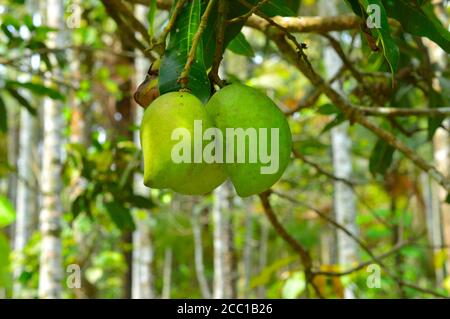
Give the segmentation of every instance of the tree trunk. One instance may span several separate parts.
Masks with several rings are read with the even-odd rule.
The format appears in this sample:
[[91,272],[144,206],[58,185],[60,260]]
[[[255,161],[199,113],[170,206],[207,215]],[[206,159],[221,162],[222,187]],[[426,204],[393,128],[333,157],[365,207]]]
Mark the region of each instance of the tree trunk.
[[192,227],[194,240],[194,245],[195,263],[197,279],[199,284],[200,290],[203,298],[210,299],[211,297],[211,293],[208,282],[205,275],[205,272],[203,256],[202,231],[201,215],[202,211],[197,209],[193,207],[192,223]]
[[[135,219],[136,229],[133,234],[133,262],[132,266],[133,270],[132,283],[132,299],[146,299],[155,298],[153,264],[153,246],[151,232],[152,215],[150,210],[140,210],[135,212]],[[149,66],[147,60],[143,57],[137,57],[135,63],[135,83],[141,83],[144,79]],[[134,193],[144,196],[149,196],[150,192],[143,184],[143,175],[136,173],[134,177]],[[136,106],[135,113],[135,124],[140,127],[144,109]],[[136,6],[136,16],[142,20],[146,20],[146,8],[141,6]],[[134,141],[140,148],[140,140],[139,131],[134,132]]]
[[[334,175],[340,178],[347,179],[351,179],[352,175],[351,140],[348,131],[348,121],[335,127],[331,131],[333,166]],[[342,181],[334,181],[334,212],[336,221],[342,225],[352,233],[357,234],[355,197],[352,188]],[[358,260],[358,247],[354,240],[352,239],[342,231],[338,230],[336,236],[337,258],[339,265],[348,265]],[[333,77],[342,66],[342,62],[333,48],[327,46],[324,51],[324,59],[325,67],[328,78]],[[335,1],[326,1],[322,0],[320,4],[320,10],[323,15],[337,15],[338,12]],[[346,298],[355,298],[351,289],[346,289],[344,294]],[[340,84],[336,81],[332,86],[336,91],[341,91]],[[332,33],[332,36],[337,38],[340,34]]]
[[[42,167],[41,183],[42,189],[42,209],[40,217],[41,245],[40,267],[39,280],[39,298],[60,298],[62,294],[62,288],[61,283],[63,276],[61,248],[61,233],[62,211],[60,198],[61,163],[61,153],[63,146],[61,133],[62,129],[62,107],[61,103],[47,98],[44,101],[43,112],[43,136],[44,142],[43,146]],[[49,47],[63,47],[67,37],[61,30],[65,28],[64,17],[64,6],[62,1],[58,0],[47,0],[47,25],[51,27],[59,29],[56,36],[51,37],[48,44]]]
[[[14,237],[14,251],[19,261],[15,266],[13,272],[14,283],[13,290],[13,297],[18,298],[23,297],[23,289],[22,284],[19,278],[23,271],[23,251],[33,231],[35,230],[37,213],[37,201],[35,168],[37,163],[38,125],[36,116],[31,115],[23,106],[20,110],[20,119],[19,142],[17,164],[17,181],[16,204],[16,219]],[[39,14],[39,7],[36,0],[30,0],[27,7],[29,13],[35,17]],[[31,77],[25,76],[29,79],[23,79],[28,82]],[[33,98],[29,94],[27,98]]]
[[[7,134],[8,138],[7,142],[8,156],[8,162],[10,165],[14,165],[17,163],[20,135],[20,110],[18,110],[16,105],[11,106],[7,106],[8,126],[8,130]],[[17,174],[11,173],[8,179],[8,197],[12,203],[16,203],[17,197],[17,183],[18,181]]]
[[[79,248],[79,253],[77,257],[77,263],[80,268],[81,283],[80,287],[73,290],[77,299],[95,299],[97,296],[97,287],[90,282],[86,276],[87,270],[91,264],[91,257],[95,250],[96,246],[96,228],[91,233],[87,233],[75,223],[73,227],[74,238]],[[91,144],[92,108],[92,103],[81,101],[76,97],[76,92],[71,91],[71,107],[72,109],[70,123],[70,142],[74,144],[78,144],[87,150]],[[93,82],[92,72],[94,63],[93,58],[93,53],[89,51],[83,52],[82,56],[76,51],[70,51],[70,69],[75,79],[86,78]],[[70,182],[70,193],[72,202],[87,188],[87,180],[77,175]],[[81,7],[79,0],[73,0],[73,4]],[[85,214],[76,218],[87,218]],[[89,17],[85,17],[89,23]]]
[[16,299],[22,297],[23,289],[22,284],[19,278],[23,270],[23,251],[30,237],[32,230],[33,220],[35,215],[36,203],[37,199],[36,194],[36,188],[35,177],[33,171],[33,162],[37,157],[33,153],[33,149],[35,149],[37,128],[36,118],[23,108],[20,109],[20,123],[19,150],[17,169],[18,175],[16,205],[16,218],[14,238],[14,250],[19,262],[14,268],[13,274],[14,280],[13,295]]
[[[440,229],[434,228],[435,236],[443,238],[443,243],[446,247],[450,247],[450,204],[446,203],[446,197],[450,195],[441,187],[433,181],[431,190],[436,198],[435,204],[439,206],[433,211],[435,215],[433,219],[440,220]],[[450,135],[448,130],[450,130],[450,119],[446,119],[442,124],[447,129],[438,128],[433,138],[434,158],[437,170],[441,172],[445,176],[450,177]],[[439,81],[438,76],[443,76],[442,71],[447,70],[448,66],[448,60],[447,53],[441,49],[438,45],[424,38],[424,42],[428,49],[431,63],[439,66],[439,70],[433,79],[432,87],[438,91],[442,91]],[[444,4],[435,6],[435,13],[440,19],[444,26],[448,28],[449,24],[448,17]],[[447,258],[445,267],[447,275],[450,273],[450,253],[447,253]],[[436,233],[440,230],[441,234]]]
[[[123,80],[119,88],[123,95],[121,99],[116,102],[116,112],[122,115],[114,122],[117,135],[128,140],[132,141],[134,138],[131,128],[134,121],[134,114],[135,106],[132,99],[133,85],[133,77],[128,78]],[[125,247],[123,251],[127,268],[127,269],[124,275],[123,299],[132,299],[133,259],[133,235],[131,231],[124,231],[122,235],[123,247]],[[135,70],[135,62],[133,57],[128,57],[122,56],[116,62],[117,65],[127,65],[130,70]],[[134,50],[127,42],[127,35],[123,33],[120,33],[121,50],[128,52]],[[124,171],[128,165],[128,163],[120,160],[117,164],[118,169]],[[125,188],[133,188],[133,175],[127,180]]]
[[[260,233],[259,259],[259,263],[258,268],[260,274],[263,272],[267,265],[268,253],[269,226],[268,222],[265,218],[261,218],[260,225],[261,228]],[[257,293],[257,298],[262,299],[262,298],[266,298],[266,290],[264,285],[260,285],[258,288]]]
[[[444,242],[443,241],[442,217],[440,213],[439,201],[437,189],[433,189],[434,183],[428,175],[429,174],[421,174],[421,183],[423,186],[423,191],[425,202],[425,209],[426,215],[428,240],[432,248],[432,256],[431,260],[435,260],[435,257],[439,255],[442,251]],[[436,284],[438,287],[442,287],[443,282],[445,278],[445,267],[438,267],[434,269]]]
[[214,191],[213,219],[214,229],[214,277],[213,298],[217,299],[232,298],[236,298],[235,279],[235,267],[232,225],[232,192],[230,183],[226,182]]
[[250,291],[249,286],[250,288],[250,282],[252,274],[252,261],[253,239],[253,220],[252,211],[249,209],[246,213],[245,228],[245,239],[243,257],[243,278],[244,276],[243,284],[244,282],[243,291],[243,298],[248,298]]
[[171,249],[170,247],[165,249],[164,259],[163,276],[163,282],[162,299],[170,299],[171,293],[172,270],[172,247]]

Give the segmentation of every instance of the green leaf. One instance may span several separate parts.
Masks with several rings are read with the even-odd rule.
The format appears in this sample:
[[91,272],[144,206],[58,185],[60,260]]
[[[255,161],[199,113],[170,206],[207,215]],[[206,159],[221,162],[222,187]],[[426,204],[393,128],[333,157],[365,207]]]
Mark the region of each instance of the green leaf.
[[[193,0],[186,5],[182,10],[170,34],[169,44],[163,57],[160,70],[159,85],[159,90],[161,94],[180,90],[182,86],[178,83],[178,79],[185,66],[195,33],[197,32],[200,22],[202,10],[201,0]],[[187,86],[197,98],[206,103],[210,96],[210,84],[205,65],[203,55],[203,46],[202,41],[199,42],[194,62],[191,68]]]
[[0,133],[6,133],[7,131],[7,113],[6,106],[2,97],[1,95],[0,97]]
[[[216,31],[215,26],[217,19],[217,10],[214,10],[208,22],[208,25],[203,35],[204,58],[206,69],[211,67],[215,51],[215,41]],[[263,5],[262,10],[268,16],[280,15],[285,16],[295,16],[298,11],[301,1],[297,0],[271,0],[270,4]],[[241,16],[248,12],[249,10],[246,6],[242,5],[238,0],[228,0],[229,5],[227,17],[228,20]],[[228,25],[225,31],[224,42],[224,50],[232,40],[239,35],[241,30],[244,25],[244,21]],[[250,0],[249,2],[253,4],[260,0]]]
[[338,113],[335,118],[324,127],[320,133],[321,134],[322,134],[330,130],[334,127],[344,122],[346,119],[345,115],[342,113]]
[[438,44],[443,49],[450,54],[450,33],[441,23],[434,13],[434,8],[432,4],[428,3],[421,7],[414,5],[409,1],[399,0],[385,0],[387,13],[388,12],[389,16],[399,21],[404,29],[413,35],[426,37]]
[[4,234],[0,233],[0,287],[3,288],[9,288],[11,285],[12,281],[10,267],[10,245],[8,240]]
[[340,111],[335,105],[330,103],[326,103],[326,104],[320,106],[317,111],[320,114],[324,115],[328,115],[340,113]]
[[6,85],[10,87],[20,87],[24,88],[37,95],[42,96],[47,96],[55,100],[61,100],[61,101],[65,99],[64,95],[52,88],[46,87],[45,85],[31,82],[30,82],[29,82],[7,81]]
[[6,90],[18,103],[25,107],[30,114],[35,115],[37,114],[37,112],[35,108],[31,106],[31,105],[26,98],[25,98],[15,89],[11,87],[7,87]]
[[[438,117],[428,118],[428,125],[427,129],[428,133],[428,138],[430,141],[433,137],[436,131],[440,126],[444,120],[446,116],[440,116]],[[441,107],[449,104],[446,104],[443,95],[440,94],[433,89],[429,92],[430,97],[429,95],[430,108],[436,108]],[[449,100],[446,102],[450,102],[450,98],[446,100]]]
[[[262,6],[261,9],[262,12],[271,17],[276,16],[282,16],[291,17],[296,16],[301,1],[279,0],[272,0]],[[258,0],[254,0],[249,2],[256,4],[260,1]]]
[[0,195],[0,228],[10,225],[15,219],[16,214],[12,205],[8,198],[5,197]]
[[145,209],[150,209],[156,207],[155,203],[150,199],[150,198],[139,195],[132,195],[129,199],[128,201],[133,207]]
[[374,175],[378,173],[383,175],[391,165],[395,148],[382,139],[378,139],[377,143],[376,143],[371,155],[369,163],[369,168],[370,172]]
[[380,22],[381,24],[379,28],[375,28],[371,29],[376,33],[382,45],[384,55],[391,69],[393,75],[398,67],[400,54],[399,49],[395,42],[391,36],[390,27],[388,21],[388,17],[385,9],[383,4],[381,0],[359,0],[365,6],[363,7],[367,9],[369,5],[376,5],[380,10]]
[[243,33],[241,32],[230,42],[227,48],[231,51],[237,54],[247,56],[252,58],[255,54],[251,46],[247,40],[246,39]]
[[347,3],[351,8],[354,13],[360,17],[364,17],[365,15],[365,14],[358,0],[346,0]]
[[110,202],[103,203],[108,214],[113,222],[120,230],[124,231],[128,230],[131,231],[135,230],[135,225],[129,209],[126,208],[121,204],[115,201]]
[[79,215],[84,212],[89,216],[91,215],[90,207],[89,205],[89,201],[85,193],[84,193],[80,195],[72,202],[71,207],[71,211],[73,215],[74,219],[75,218]]
[[273,274],[280,269],[287,266],[291,264],[298,259],[294,256],[290,256],[280,259],[276,260],[274,263],[264,268],[256,277],[252,278],[251,282],[250,283],[250,287],[253,288],[267,284],[270,280]]

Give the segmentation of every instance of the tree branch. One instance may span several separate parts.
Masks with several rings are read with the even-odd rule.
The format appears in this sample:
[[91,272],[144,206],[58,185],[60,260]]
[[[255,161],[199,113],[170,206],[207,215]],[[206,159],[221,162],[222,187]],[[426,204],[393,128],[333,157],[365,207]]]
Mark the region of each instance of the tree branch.
[[437,117],[446,116],[450,116],[450,107],[432,108],[417,109],[409,108],[384,107],[368,107],[358,106],[358,110],[365,115],[381,116],[388,117],[397,117],[414,116]]
[[323,299],[323,297],[320,291],[313,281],[312,266],[312,260],[310,255],[308,251],[289,234],[286,230],[281,224],[275,214],[269,200],[270,191],[259,194],[260,199],[264,209],[265,214],[276,231],[280,236],[300,257],[301,262],[304,267],[305,275],[307,283],[310,283],[319,297]]
[[365,117],[363,112],[356,106],[352,104],[327,84],[324,80],[312,67],[305,57],[299,59],[297,54],[290,44],[281,36],[279,31],[270,28],[263,30],[276,44],[283,56],[299,69],[310,81],[313,85],[324,93],[346,116],[352,122],[356,122],[370,130],[376,135],[401,152],[408,158],[418,167],[427,173],[443,187],[446,191],[450,192],[450,180],[437,170],[434,166],[430,164],[421,157],[412,149],[399,140],[391,133],[380,128],[371,122]]

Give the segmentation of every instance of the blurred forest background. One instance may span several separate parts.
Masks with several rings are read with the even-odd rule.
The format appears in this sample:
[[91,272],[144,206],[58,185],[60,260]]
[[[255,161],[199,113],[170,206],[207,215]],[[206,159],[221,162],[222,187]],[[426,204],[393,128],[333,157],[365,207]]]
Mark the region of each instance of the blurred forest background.
[[[133,99],[134,92],[162,52],[153,44],[166,33],[172,0],[0,0],[0,298],[413,298],[450,297],[450,210],[449,203],[450,133],[449,6],[447,1],[399,0],[394,1],[270,0],[249,11],[258,1],[229,0],[230,6],[242,6],[244,14],[232,18],[245,25],[227,47],[219,72],[223,79],[256,87],[268,94],[287,115],[294,139],[292,160],[282,179],[267,193],[247,198],[236,197],[232,185],[226,183],[207,196],[191,197],[143,187],[138,129],[143,110]],[[370,29],[366,9],[372,4],[378,5],[379,20],[380,26]],[[149,74],[147,83],[156,83],[158,75]]]

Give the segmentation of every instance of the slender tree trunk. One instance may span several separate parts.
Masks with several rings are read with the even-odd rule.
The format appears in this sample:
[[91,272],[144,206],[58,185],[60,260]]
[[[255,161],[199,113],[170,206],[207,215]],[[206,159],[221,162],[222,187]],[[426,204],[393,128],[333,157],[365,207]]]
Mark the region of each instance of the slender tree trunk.
[[14,268],[13,276],[14,282],[13,294],[15,298],[21,298],[23,291],[23,287],[19,278],[23,270],[23,251],[31,234],[33,217],[35,213],[36,204],[36,188],[35,177],[33,173],[33,161],[36,157],[33,156],[33,149],[36,142],[36,129],[37,127],[36,118],[23,108],[20,110],[20,117],[21,121],[19,143],[19,152],[17,168],[18,174],[16,206],[16,216],[14,246],[14,250],[19,262]]
[[[267,266],[268,252],[269,229],[269,225],[266,218],[260,218],[260,238],[259,255],[259,259],[258,270],[260,274]],[[261,299],[266,297],[266,289],[264,285],[259,285],[257,292],[257,298]]]
[[[442,218],[440,211],[438,193],[435,188],[433,189],[434,184],[430,177],[426,174],[421,174],[421,183],[423,186],[423,190],[425,202],[425,207],[426,215],[428,240],[432,248],[432,256],[431,260],[435,260],[434,257],[441,253],[444,245],[443,239]],[[445,267],[439,267],[434,269],[436,284],[438,287],[442,287],[443,282],[445,278]]]
[[[85,230],[81,229],[75,224],[73,228],[74,238],[79,248],[79,254],[77,257],[77,264],[79,265],[81,273],[81,283],[80,288],[75,288],[74,293],[77,299],[93,299],[97,297],[97,287],[90,283],[86,275],[87,270],[91,264],[91,255],[94,253],[96,244],[96,228],[90,233],[86,233]],[[79,100],[76,96],[76,92],[71,91],[71,107],[72,109],[70,123],[70,142],[74,144],[79,144],[86,150],[91,146],[92,105],[90,102],[86,102]],[[83,73],[83,78],[93,81],[92,73],[94,61],[92,52],[87,51],[80,55],[78,52],[70,51],[70,70],[75,79],[81,79]],[[87,181],[79,176],[75,176],[70,183],[70,191],[71,200],[73,201],[87,188]],[[81,7],[80,0],[74,0],[70,3]],[[79,218],[86,218],[86,215],[79,215]],[[84,17],[89,23],[89,16]],[[79,27],[75,25],[71,27]]]
[[[438,129],[433,140],[434,146],[434,157],[437,169],[448,176],[450,175],[450,136],[448,132],[443,129]],[[436,195],[437,193],[437,199],[439,207],[439,214],[443,228],[444,244],[448,247],[450,246],[450,204],[446,203],[445,200],[448,195],[444,189],[435,183],[433,183],[433,190]],[[450,272],[450,255],[448,252],[446,266],[447,276]],[[450,120],[444,121],[444,124],[450,130]]]
[[199,284],[200,290],[203,298],[210,299],[211,297],[211,293],[208,282],[205,275],[205,270],[203,256],[202,232],[201,215],[202,211],[197,210],[194,206],[192,218],[192,226],[194,241],[194,245],[195,263],[197,279]]
[[[60,298],[62,294],[62,288],[61,283],[63,276],[61,248],[61,233],[62,211],[60,197],[60,193],[61,187],[60,183],[61,177],[61,153],[63,146],[61,133],[62,129],[62,107],[61,103],[47,98],[44,101],[43,111],[44,139],[43,149],[41,182],[42,190],[42,209],[40,217],[41,245],[40,267],[39,280],[39,298]],[[64,17],[64,8],[63,1],[59,0],[47,0],[47,25],[51,27],[59,29],[57,33],[56,37],[52,36],[48,43],[49,47],[63,47],[67,36],[61,31],[65,28]]]
[[[433,230],[435,239],[438,240],[438,236],[443,239],[443,243],[446,247],[450,247],[450,204],[446,203],[446,198],[449,194],[435,182],[432,182],[431,190],[432,194],[432,198],[435,198],[435,209],[433,209],[433,220],[439,220],[440,228],[435,228],[439,225],[435,224]],[[435,133],[433,140],[434,155],[434,160],[436,164],[436,168],[445,176],[450,177],[450,135],[448,131],[450,128],[450,119],[446,119],[442,124],[447,129],[438,128]],[[440,68],[433,76],[432,82],[430,86],[439,92],[443,92],[438,77],[444,76],[441,72],[448,69],[448,60],[447,53],[440,48],[437,44],[424,38],[424,43],[428,49],[430,62]],[[449,24],[448,16],[444,3],[435,6],[435,12],[443,24],[448,28]],[[445,267],[447,275],[450,273],[450,253],[447,253],[447,259]]]
[[[333,170],[335,176],[346,179],[351,179],[352,175],[351,140],[348,131],[348,123],[346,122],[333,128],[331,132],[333,163]],[[358,231],[356,223],[356,212],[355,197],[352,188],[342,181],[335,181],[334,186],[334,212],[336,220],[354,234]],[[347,265],[357,261],[358,257],[357,243],[343,232],[338,230],[336,235],[337,257],[339,265]],[[324,51],[324,59],[326,72],[329,78],[335,75],[342,66],[342,62],[333,48],[327,46]],[[320,4],[321,13],[324,15],[337,15],[336,1],[329,1],[322,0]],[[351,289],[346,289],[344,294],[346,298],[355,298]],[[335,90],[341,91],[340,84],[336,82],[332,85]],[[332,36],[337,37],[340,35],[333,32]]]
[[172,248],[170,247],[165,249],[164,259],[163,276],[163,282],[162,299],[170,299],[171,294],[172,268]]
[[[16,105],[11,106],[7,106],[8,126],[8,133],[7,131],[8,138],[7,145],[8,153],[8,161],[11,165],[15,165],[17,163],[20,135],[19,131],[20,127],[20,112]],[[8,197],[12,203],[16,203],[17,199],[17,183],[18,181],[17,174],[9,174],[8,183]]]
[[[115,123],[115,127],[117,135],[130,141],[133,141],[134,137],[131,128],[135,119],[134,115],[135,105],[132,98],[133,92],[133,78],[131,75],[128,79],[124,79],[119,88],[123,95],[121,99],[116,102],[116,112],[121,115]],[[123,253],[127,267],[124,277],[123,293],[122,297],[125,299],[132,299],[133,263],[133,233],[130,231],[124,231],[122,235],[122,240],[124,248]],[[116,64],[125,65],[131,70],[135,70],[135,62],[133,57],[124,57],[117,58]],[[121,50],[129,52],[133,51],[133,47],[128,44],[126,33],[120,33]],[[128,163],[123,161],[118,161],[117,166],[119,170],[123,170],[127,167]],[[133,177],[132,175],[126,183],[126,187],[131,189],[133,186]]]
[[231,215],[232,213],[232,202],[231,204],[232,194],[230,182],[226,182],[214,191],[213,219],[214,229],[214,276],[213,299],[233,298],[236,296],[235,279],[235,262],[233,242],[232,221]]
[[[13,293],[13,297],[18,298],[23,297],[23,287],[19,278],[23,270],[23,251],[33,231],[36,224],[37,208],[37,195],[36,191],[37,187],[36,182],[35,169],[37,160],[38,128],[37,117],[32,115],[24,108],[20,108],[20,120],[19,143],[17,163],[17,181],[16,204],[16,218],[14,238],[14,250],[19,262],[14,268],[13,275],[14,280]],[[30,0],[27,6],[28,12],[36,18],[39,14],[39,7],[36,0]],[[31,80],[28,75],[26,80]],[[33,98],[29,95],[28,98]]]
[[[153,264],[154,251],[153,247],[151,229],[152,215],[150,210],[144,211],[140,210],[135,212],[135,219],[136,229],[133,234],[133,256],[132,299],[146,299],[155,298]],[[135,83],[141,83],[144,79],[149,67],[148,61],[143,57],[138,57],[135,61]],[[134,193],[144,196],[149,196],[150,192],[143,184],[143,175],[136,173],[134,177]],[[142,6],[136,6],[135,11],[138,18],[142,21],[146,21],[146,17],[148,9]],[[135,116],[135,125],[140,126],[144,110],[136,105]],[[139,131],[134,132],[134,142],[140,147],[140,140]]]
[[252,211],[250,210],[246,212],[245,227],[245,239],[243,257],[243,271],[244,277],[243,284],[244,282],[243,293],[243,298],[248,298],[250,291],[249,286],[250,288],[250,282],[252,274],[252,260],[253,240],[254,242],[253,235],[253,220]]

